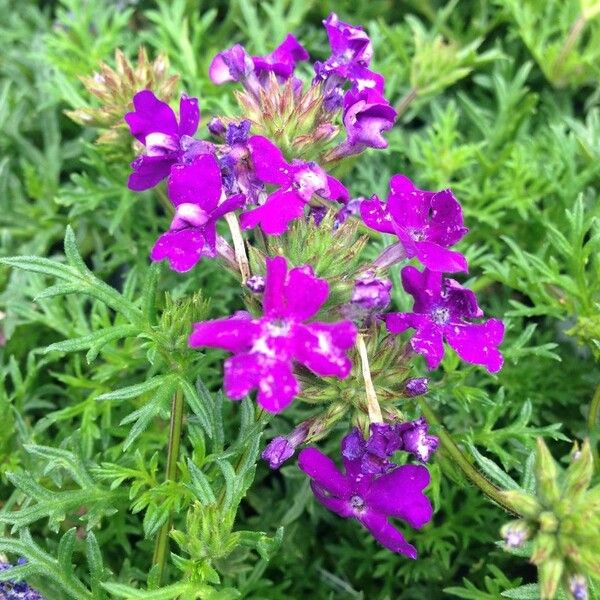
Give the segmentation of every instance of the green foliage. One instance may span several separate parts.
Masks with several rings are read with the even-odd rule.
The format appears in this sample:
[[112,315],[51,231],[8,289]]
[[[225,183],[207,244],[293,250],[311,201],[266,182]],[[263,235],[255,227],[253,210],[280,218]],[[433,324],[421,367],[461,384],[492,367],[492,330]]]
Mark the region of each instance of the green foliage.
[[[326,58],[328,48],[320,22],[332,9],[343,19],[365,26],[374,42],[374,68],[386,75],[386,93],[401,112],[399,125],[389,132],[389,152],[372,152],[337,173],[354,195],[386,194],[390,174],[403,172],[423,188],[452,188],[463,205],[470,232],[459,249],[469,257],[471,279],[465,283],[477,292],[485,312],[506,319],[505,368],[494,378],[448,354],[433,378],[428,401],[465,456],[494,486],[535,494],[534,444],[543,436],[556,456],[567,456],[571,440],[589,435],[598,443],[597,415],[600,347],[600,238],[598,224],[600,169],[599,47],[600,5],[591,0],[445,2],[441,0],[398,2],[201,0],[125,2],[69,0],[46,2],[0,0],[0,290],[0,409],[0,554],[28,560],[0,579],[23,577],[50,598],[174,598],[278,600],[306,597],[317,600],[457,597],[478,600],[539,598],[535,570],[526,563],[532,544],[508,554],[493,545],[507,516],[464,478],[457,464],[440,451],[433,466],[429,494],[437,510],[434,522],[411,536],[421,556],[413,562],[381,549],[356,523],[339,519],[316,504],[304,477],[292,463],[273,474],[258,460],[265,438],[285,434],[315,410],[307,404],[294,406],[268,423],[249,400],[234,404],[221,396],[221,355],[188,350],[189,323],[231,313],[243,306],[238,285],[223,268],[207,260],[184,277],[147,263],[148,250],[169,222],[162,189],[135,195],[124,186],[134,152],[128,143],[109,148],[92,143],[98,132],[74,124],[63,111],[98,106],[79,80],[98,71],[102,62],[115,66],[114,51],[121,48],[132,62],[143,43],[152,59],[164,51],[183,91],[200,97],[204,125],[215,113],[237,114],[231,88],[212,86],[206,72],[214,52],[240,41],[255,55],[267,52],[292,30],[317,59]],[[320,275],[333,278],[334,302],[347,296],[356,257],[347,241],[363,232],[350,229],[332,245],[310,225],[298,223],[287,253],[294,265],[312,261]],[[174,479],[165,480],[170,414],[176,398],[182,410],[182,441]],[[170,550],[163,574],[155,564],[152,551],[160,538]],[[319,445],[334,456],[343,430],[341,426]],[[251,258],[255,265],[276,248],[272,239]],[[418,408],[407,399],[399,406],[407,416],[418,415]],[[372,239],[366,252],[376,256],[384,242]],[[407,309],[405,296],[395,293],[396,309]],[[589,598],[599,597],[592,582]]]

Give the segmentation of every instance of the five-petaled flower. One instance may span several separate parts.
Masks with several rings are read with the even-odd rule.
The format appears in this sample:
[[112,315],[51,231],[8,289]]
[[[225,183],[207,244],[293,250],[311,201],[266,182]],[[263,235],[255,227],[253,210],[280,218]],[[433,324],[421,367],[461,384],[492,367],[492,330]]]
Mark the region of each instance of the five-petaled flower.
[[233,399],[240,399],[254,389],[258,389],[257,402],[270,413],[283,410],[301,390],[293,371],[293,363],[297,361],[319,376],[345,378],[351,371],[351,362],[346,353],[353,345],[358,331],[350,320],[331,323],[318,322],[304,323],[319,312],[329,295],[329,284],[315,276],[310,266],[296,267],[288,272],[286,258],[278,256],[266,260],[266,281],[263,299],[264,316],[255,319],[248,315],[196,323],[189,339],[190,346],[223,348],[235,354],[224,362],[224,385],[227,395]]
[[146,147],[146,154],[138,156],[131,164],[133,171],[129,177],[128,186],[131,190],[142,191],[153,187],[169,175],[172,166],[181,161],[186,153],[193,153],[198,146],[205,146],[206,142],[198,141],[191,137],[196,133],[200,118],[198,100],[184,95],[180,98],[179,123],[174,112],[167,103],[160,101],[151,90],[143,90],[134,95],[133,102],[135,110],[126,114],[124,118],[129,126],[132,135]]
[[179,272],[189,271],[203,256],[213,258],[216,254],[216,221],[227,213],[241,207],[246,199],[241,193],[226,199],[222,191],[221,174],[216,158],[210,154],[199,155],[190,165],[180,164],[173,166],[168,181],[169,198],[175,207],[176,211],[169,230],[160,236],[151,251],[151,259],[155,261],[167,259],[172,269]]
[[360,522],[373,536],[378,542],[390,550],[403,554],[413,559],[417,558],[417,551],[404,537],[402,533],[388,521],[390,517],[402,519],[414,528],[420,528],[430,521],[432,514],[432,508],[428,499],[423,493],[423,489],[429,484],[430,478],[428,470],[420,465],[395,466],[383,473],[367,473],[362,467],[361,457],[353,458],[352,451],[347,451],[346,446],[354,441],[350,438],[355,435],[352,431],[342,442],[342,454],[346,474],[341,473],[331,459],[315,448],[307,448],[301,451],[298,461],[299,466],[311,479],[311,488],[318,501],[331,511],[345,518],[353,518]]
[[402,281],[404,289],[413,296],[415,300],[412,313],[389,313],[385,318],[388,330],[392,333],[400,333],[409,328],[416,328],[416,333],[412,336],[411,345],[414,351],[424,356],[429,368],[434,370],[440,363],[444,354],[444,338],[461,358],[467,362],[485,366],[490,373],[499,371],[503,363],[503,358],[498,349],[504,335],[504,326],[501,320],[491,319],[477,324],[469,321],[483,317],[483,312],[479,307],[474,293],[452,279],[444,278],[440,272],[425,269],[421,272],[413,266],[407,266],[402,269]]
[[463,254],[447,249],[458,242],[469,231],[464,225],[462,211],[459,203],[449,189],[436,192],[420,190],[405,175],[394,175],[390,181],[390,193],[386,204],[374,197],[361,203],[361,216],[367,226],[378,231],[397,235],[407,257],[417,257],[424,266],[433,271],[454,272],[467,270],[467,262]]
[[305,208],[315,194],[332,201],[346,202],[349,197],[347,190],[338,180],[329,175],[315,163],[299,161],[288,163],[279,149],[264,136],[252,136],[247,143],[252,157],[256,178],[264,183],[279,186],[277,190],[270,194],[262,205],[241,215],[240,222],[244,230],[260,226],[263,232],[269,235],[280,235],[287,231],[290,222],[302,216]]

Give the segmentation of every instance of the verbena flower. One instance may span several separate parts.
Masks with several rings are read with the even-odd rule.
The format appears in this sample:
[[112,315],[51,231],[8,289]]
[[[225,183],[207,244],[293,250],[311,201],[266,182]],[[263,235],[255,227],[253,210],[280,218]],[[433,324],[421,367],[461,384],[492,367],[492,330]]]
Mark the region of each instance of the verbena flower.
[[394,175],[390,181],[390,193],[385,204],[376,197],[361,203],[361,215],[366,225],[374,230],[397,235],[407,258],[417,257],[429,270],[449,272],[467,271],[467,262],[463,254],[447,249],[457,243],[468,231],[464,224],[461,206],[449,189],[436,192],[421,190],[415,187],[411,180],[402,175]]
[[429,368],[434,370],[440,363],[444,354],[444,338],[461,358],[467,362],[484,366],[492,373],[500,371],[504,360],[498,349],[504,335],[504,326],[501,320],[492,319],[479,323],[470,322],[483,316],[483,312],[479,307],[474,293],[452,279],[444,278],[441,273],[427,269],[422,272],[411,266],[402,269],[402,281],[404,289],[413,296],[415,300],[412,313],[391,313],[385,316],[387,327],[391,333],[400,333],[409,328],[417,329],[410,342],[414,351],[423,355]]
[[259,76],[263,73],[274,73],[282,82],[292,76],[297,62],[309,60],[309,54],[293,35],[288,33],[283,42],[272,52],[263,57],[257,56],[252,57],[255,69]]
[[128,187],[135,191],[142,191],[153,187],[169,175],[171,167],[182,160],[186,153],[194,152],[197,146],[206,146],[206,142],[195,140],[191,137],[196,133],[200,118],[200,113],[197,99],[183,95],[180,101],[179,122],[174,112],[167,103],[160,101],[151,90],[143,90],[134,95],[133,102],[135,111],[127,113],[124,118],[129,126],[132,135],[146,147],[146,154],[138,157],[131,164],[133,171],[128,178]]
[[426,394],[428,392],[428,388],[429,380],[426,378],[414,378],[407,381],[405,387],[406,393],[412,397]]
[[286,461],[293,456],[298,445],[305,441],[310,427],[311,422],[309,421],[300,424],[287,436],[278,436],[272,439],[262,452],[261,457],[268,462],[271,469],[278,469]]
[[364,273],[356,279],[352,295],[350,301],[342,307],[342,314],[346,317],[353,320],[358,323],[368,324],[374,316],[380,313],[388,307],[391,301],[391,294],[392,282],[388,278],[376,276],[372,270]]
[[254,389],[258,389],[257,402],[270,413],[283,410],[301,390],[293,372],[293,362],[299,362],[319,376],[345,378],[351,370],[351,362],[346,353],[354,344],[357,331],[355,325],[349,321],[330,323],[316,322],[304,323],[319,312],[329,295],[329,286],[325,280],[317,278],[310,266],[296,267],[288,272],[286,259],[280,256],[266,260],[266,281],[263,299],[264,316],[258,318],[244,317],[233,317],[198,323],[189,339],[190,346],[223,348],[235,354],[225,361],[224,385],[227,395],[233,399],[240,399]]
[[269,235],[280,235],[287,231],[290,222],[302,216],[306,206],[315,194],[332,201],[344,201],[348,199],[348,192],[338,180],[330,176],[315,163],[299,161],[288,163],[279,149],[264,136],[252,136],[248,141],[257,179],[264,183],[277,186],[279,188],[269,195],[263,205],[242,214],[240,220],[242,228],[247,229],[260,225],[263,232]]
[[342,442],[342,452],[345,474],[340,473],[333,461],[315,448],[306,448],[299,453],[298,465],[311,479],[311,488],[318,501],[331,511],[342,517],[355,519],[365,527],[378,542],[390,550],[403,554],[413,559],[417,558],[417,551],[389,521],[390,517],[402,519],[415,528],[420,528],[430,521],[432,514],[432,506],[422,490],[429,484],[430,478],[427,468],[419,465],[396,466],[383,474],[365,473],[360,458],[352,458],[352,453],[345,447],[353,443],[351,432]]
[[160,236],[151,251],[151,259],[155,261],[167,259],[172,269],[179,272],[185,272],[191,269],[203,256],[213,258],[216,254],[216,222],[225,214],[241,207],[245,201],[245,197],[239,194],[226,199],[223,193],[219,166],[215,156],[208,154],[199,155],[190,165],[178,164],[173,166],[168,181],[168,189],[169,197],[176,210],[174,218],[168,231]]

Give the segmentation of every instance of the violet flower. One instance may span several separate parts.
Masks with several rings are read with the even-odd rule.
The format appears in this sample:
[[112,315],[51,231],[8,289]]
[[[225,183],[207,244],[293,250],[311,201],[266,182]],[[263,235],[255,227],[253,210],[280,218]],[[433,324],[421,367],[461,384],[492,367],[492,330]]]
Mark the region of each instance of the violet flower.
[[428,388],[429,380],[426,378],[415,378],[407,380],[405,387],[405,390],[408,396],[413,397],[423,395],[428,393]]
[[464,224],[461,206],[449,189],[436,192],[427,191],[416,188],[410,179],[402,175],[394,175],[390,181],[390,193],[385,205],[376,196],[361,203],[361,215],[366,225],[374,230],[397,235],[407,258],[417,257],[424,266],[433,271],[455,272],[468,270],[467,262],[463,254],[447,249],[458,242],[468,231]]
[[262,452],[261,457],[268,462],[271,469],[279,469],[283,463],[293,456],[298,445],[305,441],[309,431],[311,423],[309,420],[296,427],[288,436],[278,436],[272,439]]
[[396,429],[402,440],[402,449],[407,452],[413,454],[416,458],[422,462],[428,462],[431,456],[437,449],[439,445],[439,438],[428,434],[428,424],[425,418],[422,416],[416,420],[396,425]]
[[389,313],[385,318],[388,330],[392,333],[400,333],[411,327],[417,329],[410,342],[414,351],[423,355],[429,368],[434,370],[440,363],[444,354],[444,338],[463,360],[469,363],[485,366],[489,372],[494,373],[501,369],[504,360],[498,349],[504,335],[504,324],[499,319],[492,319],[479,323],[473,323],[470,319],[479,319],[484,315],[477,303],[475,294],[452,279],[444,278],[441,273],[425,269],[422,273],[410,265],[402,269],[402,281],[404,289],[413,296],[415,300],[412,313]]
[[346,353],[353,345],[358,331],[350,320],[333,323],[305,322],[319,312],[329,295],[329,284],[323,279],[316,278],[310,266],[292,268],[288,274],[286,258],[278,256],[266,260],[266,283],[263,299],[264,315],[258,318],[244,317],[233,317],[197,323],[189,339],[190,346],[223,348],[235,354],[224,362],[224,385],[227,395],[233,399],[240,399],[254,389],[258,389],[257,401],[267,411],[278,412],[284,409],[300,391],[300,386],[293,373],[293,362],[299,362],[319,376],[345,378],[351,371],[351,362]]
[[254,75],[254,64],[252,59],[243,46],[239,44],[235,44],[234,46],[219,53],[214,57],[209,67],[209,76],[212,82],[218,85],[229,82],[243,82]]
[[[368,530],[379,543],[390,550],[416,559],[417,551],[389,521],[390,517],[402,519],[415,528],[420,528],[430,521],[433,513],[429,500],[421,491],[429,484],[430,478],[427,468],[419,465],[410,465],[398,466],[383,474],[365,473],[362,469],[360,460],[343,455],[345,474],[340,473],[333,461],[315,448],[308,448],[301,451],[298,461],[299,466],[311,479],[311,488],[318,501],[331,511],[342,517],[355,519]],[[342,443],[342,449],[346,446],[347,436]]]
[[278,77],[280,81],[284,81],[291,77],[295,69],[296,63],[302,61],[306,61],[310,58],[308,53],[292,34],[288,34],[282,43],[272,52],[264,57],[256,56],[252,57],[255,69],[260,78],[262,74],[273,73]]
[[216,256],[216,223],[222,216],[243,206],[246,198],[242,195],[233,196],[220,202],[224,197],[219,166],[215,156],[208,154],[198,156],[190,165],[178,164],[172,167],[171,174],[168,180],[168,188],[169,196],[176,209],[175,215],[168,231],[160,236],[152,249],[150,256],[153,261],[167,259],[172,269],[178,272],[185,272],[191,269],[203,256],[212,258]]
[[345,202],[349,197],[346,188],[336,179],[330,176],[315,163],[299,161],[288,163],[279,149],[264,136],[252,136],[248,141],[257,179],[263,183],[279,186],[277,190],[270,194],[262,205],[241,215],[240,222],[243,229],[250,229],[259,225],[264,233],[270,235],[280,235],[287,231],[290,222],[304,215],[304,208],[315,194],[332,201]]
[[190,137],[196,133],[200,118],[200,113],[197,99],[183,95],[180,100],[179,123],[174,112],[167,103],[160,101],[151,90],[143,90],[134,95],[133,102],[135,110],[126,114],[124,118],[128,125],[133,136],[146,147],[146,154],[137,157],[131,164],[133,171],[129,177],[128,188],[135,191],[142,191],[153,187],[169,175],[171,167],[182,160],[183,156],[198,144],[205,146],[206,142],[197,141]]
[[372,319],[375,315],[384,311],[389,305],[391,301],[391,294],[392,282],[388,278],[375,276],[374,272],[369,271],[364,273],[356,279],[351,299],[341,310],[343,315],[361,324],[369,324]]
[[[39,592],[32,588],[25,581],[13,581],[9,580],[0,582],[0,599],[13,600],[44,600],[44,598]],[[13,565],[6,563],[0,563],[0,571],[4,571],[12,569]],[[26,563],[25,559],[21,558],[16,564],[19,565]]]

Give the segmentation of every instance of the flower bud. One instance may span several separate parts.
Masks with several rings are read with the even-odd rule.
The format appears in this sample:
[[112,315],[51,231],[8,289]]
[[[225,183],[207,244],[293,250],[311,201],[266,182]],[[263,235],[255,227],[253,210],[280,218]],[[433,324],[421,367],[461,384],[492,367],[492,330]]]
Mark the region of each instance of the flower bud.
[[591,481],[593,474],[593,458],[589,441],[585,440],[580,450],[572,453],[572,461],[566,472],[564,485],[563,496],[571,502],[582,494],[588,487]]
[[518,512],[526,518],[536,518],[541,509],[541,506],[535,498],[523,492],[514,490],[500,492],[509,505],[513,506]]
[[428,386],[429,380],[426,378],[413,378],[406,382],[405,390],[408,396],[411,397],[427,394],[428,390]]
[[564,568],[564,563],[559,559],[549,559],[543,563],[538,567],[538,571],[540,588],[540,596],[541,600],[553,600],[560,582]]
[[558,474],[556,464],[550,452],[542,438],[537,438],[536,464],[535,469],[538,492],[543,500],[547,505],[551,505],[558,500],[560,496],[560,492],[557,481]]
[[513,549],[521,547],[530,536],[530,529],[525,520],[516,520],[505,524],[501,530],[501,534],[505,542],[505,547],[508,549]]

